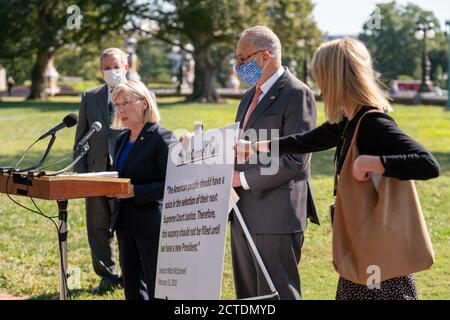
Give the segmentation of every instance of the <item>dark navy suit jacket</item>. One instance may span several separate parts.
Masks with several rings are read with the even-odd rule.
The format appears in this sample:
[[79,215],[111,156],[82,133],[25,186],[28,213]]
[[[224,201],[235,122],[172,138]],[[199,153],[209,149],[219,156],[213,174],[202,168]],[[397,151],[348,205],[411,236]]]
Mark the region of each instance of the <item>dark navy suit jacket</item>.
[[[133,236],[140,236],[159,235],[162,204],[168,157],[168,146],[172,143],[177,141],[173,133],[163,128],[158,123],[147,123],[142,130],[129,153],[125,161],[123,171],[118,173],[120,178],[131,178],[131,184],[134,185],[134,197],[127,199],[115,199],[113,215],[111,221],[111,231],[119,229]],[[128,130],[119,135],[115,148],[113,167],[113,171],[118,171],[117,162],[119,155],[123,148],[129,140],[130,135],[130,131]]]

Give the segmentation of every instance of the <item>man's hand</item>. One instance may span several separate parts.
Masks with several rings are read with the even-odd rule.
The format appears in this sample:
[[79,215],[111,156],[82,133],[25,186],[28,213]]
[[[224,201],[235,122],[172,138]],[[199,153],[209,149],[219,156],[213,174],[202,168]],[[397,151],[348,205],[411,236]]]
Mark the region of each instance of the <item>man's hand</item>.
[[384,174],[385,170],[383,166],[379,157],[375,156],[361,155],[354,162],[352,168],[352,173],[354,177],[357,181],[368,181],[371,177],[373,172],[381,174]]
[[233,188],[239,187],[241,186],[240,173],[241,172],[235,171],[234,170],[233,176],[233,180],[232,184]]
[[184,150],[188,150],[187,149],[190,143],[190,141],[195,134],[192,132],[190,132],[183,135],[179,138],[179,142],[180,142]]

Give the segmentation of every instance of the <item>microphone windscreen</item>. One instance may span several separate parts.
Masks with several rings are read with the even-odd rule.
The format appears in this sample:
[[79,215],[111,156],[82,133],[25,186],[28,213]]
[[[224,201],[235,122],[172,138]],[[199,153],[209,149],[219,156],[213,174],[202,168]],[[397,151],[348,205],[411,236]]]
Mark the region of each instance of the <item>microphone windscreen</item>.
[[92,124],[92,128],[94,128],[96,132],[99,132],[102,128],[102,124],[98,121],[97,121]]
[[63,119],[63,123],[68,127],[71,127],[77,124],[78,122],[78,116],[74,113],[72,113],[68,115]]

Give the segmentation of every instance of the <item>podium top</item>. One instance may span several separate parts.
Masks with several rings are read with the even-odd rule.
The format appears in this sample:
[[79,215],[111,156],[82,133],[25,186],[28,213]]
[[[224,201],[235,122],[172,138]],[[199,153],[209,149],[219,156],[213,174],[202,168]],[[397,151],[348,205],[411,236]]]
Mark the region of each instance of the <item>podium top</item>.
[[30,196],[37,199],[56,200],[62,200],[102,196],[109,196],[128,193],[130,192],[130,179],[95,176],[66,175],[54,176],[45,176],[39,177],[28,175],[27,173],[19,174],[15,173],[10,177],[7,185],[8,175],[0,175],[0,193],[6,193],[6,189],[10,195],[26,196]]

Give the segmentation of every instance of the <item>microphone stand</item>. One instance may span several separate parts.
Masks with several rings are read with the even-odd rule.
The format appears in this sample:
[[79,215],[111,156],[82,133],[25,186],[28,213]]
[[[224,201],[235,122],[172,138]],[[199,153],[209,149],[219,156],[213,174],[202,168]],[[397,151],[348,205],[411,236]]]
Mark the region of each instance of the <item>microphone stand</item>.
[[[60,259],[60,299],[66,300],[69,295],[69,290],[67,284],[67,279],[70,275],[67,272],[67,213],[68,199],[64,200],[57,200],[59,225],[58,232],[58,239]],[[6,181],[6,190],[8,193],[8,181],[10,176],[13,175],[15,182],[29,185],[29,181],[34,175],[33,170],[41,166],[45,161],[56,139],[55,133],[51,133],[51,139],[48,144],[44,155],[40,161],[34,165],[30,167],[22,169],[16,169],[32,146],[40,140],[38,138],[23,154],[21,158],[14,168],[0,168],[0,175],[4,172],[9,172],[8,178]],[[88,141],[83,146],[79,146],[77,150],[79,154],[71,164],[65,168],[57,172],[47,175],[50,176],[55,176],[68,170],[81,160],[84,157],[89,149]],[[28,171],[28,177],[20,177],[20,173],[24,172]],[[37,177],[45,176],[45,171],[37,172]]]
[[[67,219],[68,215],[67,212],[68,200],[67,199],[63,200],[57,200],[59,225],[58,232],[58,240],[60,255],[60,300],[66,300],[69,295],[69,289],[67,284],[67,280],[70,275],[67,272],[67,237],[68,233],[67,226]],[[75,165],[85,156],[89,149],[89,145],[87,141],[84,145],[78,147],[77,150],[78,155],[73,161],[73,162],[66,167],[56,172],[51,173],[47,174],[43,171],[39,172],[37,176],[39,177],[44,176],[56,176],[70,169]]]
[[38,176],[46,175],[47,176],[56,176],[67,171],[68,170],[72,168],[85,156],[89,149],[89,145],[87,141],[84,145],[78,147],[77,152],[79,152],[79,153],[72,163],[71,163],[66,167],[56,172],[50,173],[51,174],[46,174],[45,171],[38,174]]
[[[58,242],[60,250],[60,300],[66,300],[69,295],[69,289],[67,284],[67,280],[70,275],[67,272],[67,237],[68,233],[67,226],[67,219],[68,215],[67,213],[68,200],[57,200],[59,225],[58,232]],[[56,176],[70,169],[74,166],[85,156],[89,149],[89,145],[87,141],[84,145],[78,147],[76,151],[78,154],[74,160],[66,167],[56,172],[46,174],[44,170],[38,173],[38,177],[44,176]]]

